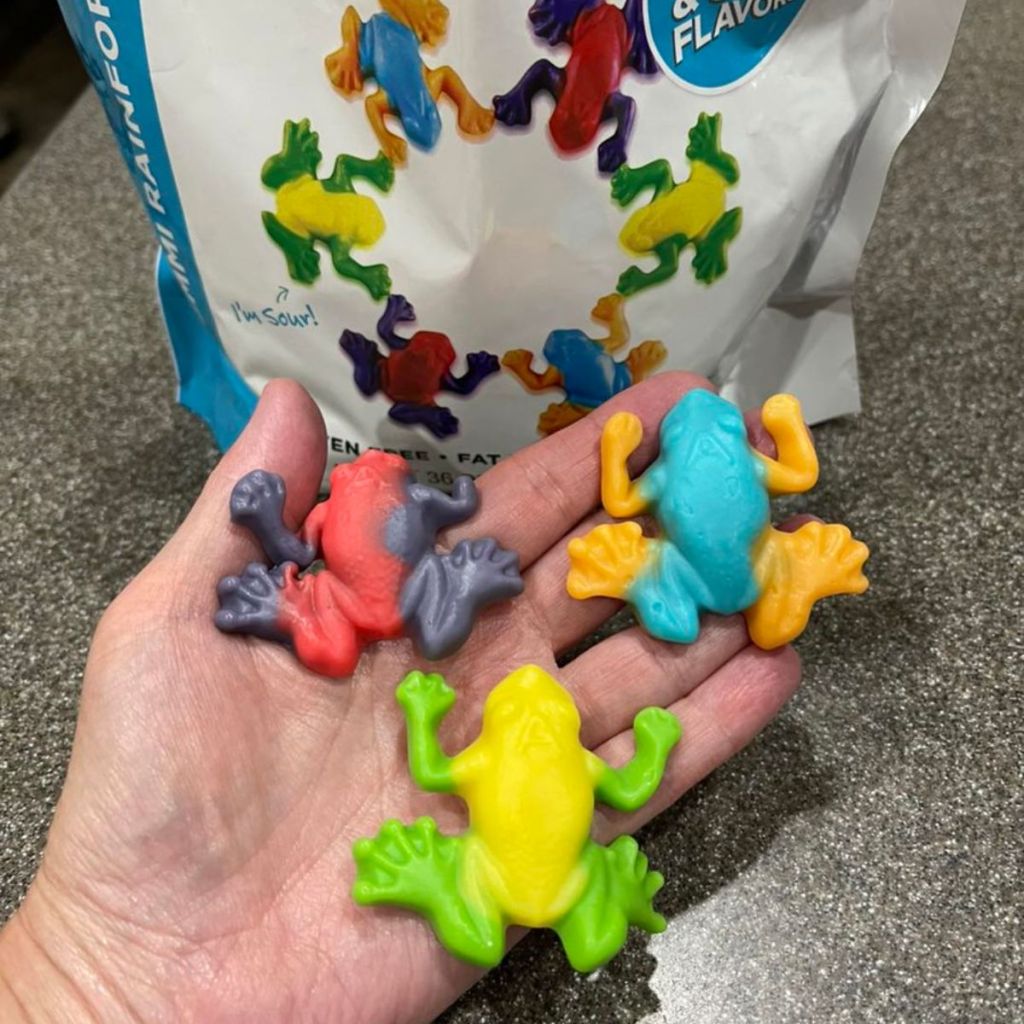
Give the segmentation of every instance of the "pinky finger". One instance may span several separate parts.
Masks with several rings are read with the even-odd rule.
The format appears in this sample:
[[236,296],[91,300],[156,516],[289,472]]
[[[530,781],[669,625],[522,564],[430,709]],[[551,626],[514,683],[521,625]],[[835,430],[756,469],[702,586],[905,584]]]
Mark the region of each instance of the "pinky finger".
[[[671,755],[661,785],[648,803],[636,813],[624,814],[599,807],[595,816],[597,837],[604,842],[620,834],[634,832],[681,797],[684,793],[746,746],[777,714],[799,687],[800,659],[791,646],[768,652],[751,645],[744,649],[687,696],[667,708],[678,717],[683,727],[682,739]],[[619,734],[596,749],[594,753],[616,768],[629,760],[635,747],[631,729]]]

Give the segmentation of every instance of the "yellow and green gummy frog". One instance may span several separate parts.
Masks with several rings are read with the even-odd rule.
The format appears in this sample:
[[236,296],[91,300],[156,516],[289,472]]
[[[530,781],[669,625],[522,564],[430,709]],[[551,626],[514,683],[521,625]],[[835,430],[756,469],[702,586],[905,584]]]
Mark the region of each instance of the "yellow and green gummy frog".
[[357,869],[352,897],[361,905],[394,904],[424,915],[449,952],[482,968],[497,965],[503,956],[508,925],[555,929],[574,968],[587,973],[603,965],[622,948],[630,923],[652,934],[665,930],[665,920],[652,907],[652,898],[664,882],[630,836],[621,836],[606,847],[590,839],[595,800],[625,812],[643,807],[659,786],[669,754],[682,735],[679,722],[671,713],[655,706],[638,712],[634,722],[636,756],[622,768],[613,769],[579,742],[580,717],[569,693],[541,668],[528,664],[505,678],[487,697],[480,736],[456,757],[445,756],[437,737],[438,726],[455,701],[455,693],[438,674],[409,673],[395,692],[407,720],[410,774],[427,791],[456,794],[468,805],[469,827],[461,836],[443,836],[432,818],[423,817],[410,826],[390,819],[373,839],[360,839],[352,847]]

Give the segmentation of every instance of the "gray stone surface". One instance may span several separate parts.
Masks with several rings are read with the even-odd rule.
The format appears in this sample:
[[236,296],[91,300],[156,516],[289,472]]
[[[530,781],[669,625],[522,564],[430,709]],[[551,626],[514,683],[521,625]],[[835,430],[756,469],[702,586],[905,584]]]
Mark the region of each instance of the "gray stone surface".
[[[1024,751],[1022,723],[1022,395],[1024,391],[1024,173],[1024,26],[1012,0],[972,0],[950,72],[937,101],[900,152],[860,276],[857,303],[866,414],[819,431],[824,481],[811,499],[816,512],[848,522],[873,548],[871,594],[824,608],[800,646],[807,674],[804,690],[762,738],[645,831],[646,852],[669,879],[660,904],[671,919],[669,932],[650,941],[635,936],[625,954],[592,980],[573,976],[553,942],[534,936],[444,1017],[446,1023],[589,1021],[772,1024],[834,1022],[1010,1024],[1024,1020],[1021,908]],[[0,911],[13,909],[34,871],[72,738],[80,676],[91,629],[102,608],[181,518],[215,458],[206,431],[171,401],[170,367],[151,293],[151,237],[92,96],[80,105],[0,205],[0,407],[3,417],[0,553]]]

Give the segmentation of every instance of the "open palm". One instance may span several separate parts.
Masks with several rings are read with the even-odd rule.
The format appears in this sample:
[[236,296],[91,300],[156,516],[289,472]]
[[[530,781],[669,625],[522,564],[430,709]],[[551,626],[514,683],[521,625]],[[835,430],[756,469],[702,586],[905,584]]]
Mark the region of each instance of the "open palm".
[[[228,522],[228,496],[237,478],[257,466],[281,474],[288,484],[287,523],[298,526],[316,498],[325,458],[323,424],[312,401],[297,384],[269,384],[248,428],[214,472],[187,519],[153,562],[119,596],[100,623],[89,658],[71,764],[39,875],[4,937],[8,949],[39,948],[63,979],[64,995],[100,1020],[197,1021],[411,1022],[429,1020],[471,983],[478,972],[445,954],[422,919],[398,911],[358,908],[349,897],[354,872],[350,844],[390,817],[435,816],[444,832],[463,827],[459,802],[418,792],[408,776],[403,720],[393,694],[404,673],[423,664],[406,640],[369,648],[352,680],[331,681],[310,673],[284,648],[264,641],[221,635],[212,625],[217,580],[260,556],[248,534]],[[621,408],[638,412],[652,440],[664,412],[700,378],[669,373],[631,389],[588,418],[506,460],[480,478],[481,512],[441,540],[447,546],[462,536],[490,535],[520,555],[526,589],[520,598],[485,613],[462,651],[431,668],[444,674],[460,696],[441,734],[451,752],[476,735],[483,697],[505,674],[525,663],[551,670],[572,691],[582,715],[583,742],[617,765],[632,754],[630,727],[637,709],[654,703],[678,714],[685,732],[655,800],[636,816],[597,813],[599,839],[635,829],[745,744],[771,719],[798,684],[799,664],[790,648],[770,653],[751,647],[742,618],[708,619],[699,642],[689,647],[661,645],[633,627],[604,640],[556,672],[556,656],[586,637],[617,608],[611,600],[573,601],[565,595],[566,541],[600,523],[598,441],[602,421]],[[637,468],[655,454],[649,441],[637,454]]]

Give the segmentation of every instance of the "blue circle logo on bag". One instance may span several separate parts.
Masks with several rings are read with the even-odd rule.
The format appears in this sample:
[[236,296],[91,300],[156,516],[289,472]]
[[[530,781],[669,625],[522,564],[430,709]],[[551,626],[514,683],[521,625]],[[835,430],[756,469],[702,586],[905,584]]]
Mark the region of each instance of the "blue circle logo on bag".
[[750,78],[771,55],[797,19],[808,0],[642,0],[647,38],[656,59],[669,78],[684,88],[701,93],[716,93],[732,89]]

